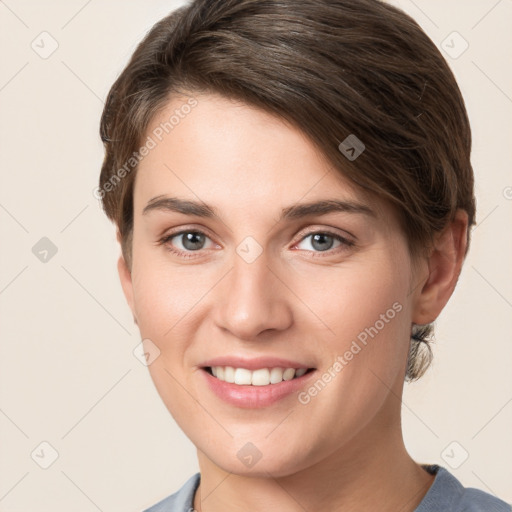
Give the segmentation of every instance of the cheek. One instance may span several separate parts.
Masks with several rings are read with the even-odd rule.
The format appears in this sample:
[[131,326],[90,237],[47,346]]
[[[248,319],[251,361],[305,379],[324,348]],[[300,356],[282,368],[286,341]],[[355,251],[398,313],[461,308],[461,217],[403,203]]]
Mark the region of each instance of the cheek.
[[383,334],[395,330],[405,315],[401,313],[406,307],[409,280],[407,259],[399,258],[396,253],[388,254],[383,250],[375,253],[372,257],[350,262],[337,268],[325,267],[307,271],[308,279],[298,278],[294,284],[294,290],[305,306],[304,313],[299,317],[312,324],[316,319],[325,333],[325,340],[332,349],[342,349],[345,342],[349,339],[354,339],[361,333],[360,338],[364,338],[369,329],[375,335],[375,328]]
[[133,276],[134,303],[142,335],[150,333],[158,338],[170,337],[176,325],[189,315],[205,293],[211,286],[207,272],[198,266],[191,265],[178,267],[169,264],[164,257],[158,259],[140,250],[137,260],[134,261]]
[[141,339],[150,339],[160,351],[158,357],[147,367],[156,388],[171,414],[182,428],[186,427],[188,418],[193,411],[198,413],[188,391],[192,389],[186,380],[190,378],[190,350],[198,324],[202,301],[201,300],[212,286],[205,272],[201,272],[197,266],[174,267],[161,258],[145,257],[142,250],[134,262],[133,273],[134,302]]
[[138,259],[134,260],[133,279],[134,301],[139,330],[142,339],[150,339],[160,351],[158,358],[148,367],[157,388],[170,408],[176,403],[181,387],[171,376],[175,376],[179,382],[191,378],[190,371],[196,362],[198,333],[201,329],[208,334],[211,326],[210,309],[211,294],[223,273],[205,265],[173,265],[163,252],[157,256],[140,248]]
[[[408,263],[406,258],[400,265],[395,257],[382,252],[372,260],[366,260],[364,264],[336,272],[331,268],[324,277],[316,275],[317,286],[302,290],[304,300],[328,328],[321,327],[316,330],[320,343],[324,367],[310,387],[304,389],[299,397],[300,409],[306,417],[315,417],[325,430],[333,432],[333,436],[320,447],[311,445],[312,454],[315,450],[330,452],[333,445],[340,446],[370,423],[394,393],[399,397],[409,342],[410,318],[410,308],[408,304]],[[302,330],[311,329],[312,321],[302,323]],[[285,432],[279,442],[285,446],[287,442]]]
[[368,410],[372,409],[372,402],[376,408],[391,388],[397,389],[401,383],[410,339],[409,261],[406,253],[397,252],[395,245],[394,251],[379,251],[359,263],[337,269],[329,268],[315,273],[308,286],[303,282],[298,292],[310,309],[298,330],[310,331],[313,324],[317,322],[318,350],[323,352],[323,361],[328,367],[337,364],[325,378],[334,384],[326,385],[325,403],[333,401],[346,406],[349,402],[357,409],[365,404]]

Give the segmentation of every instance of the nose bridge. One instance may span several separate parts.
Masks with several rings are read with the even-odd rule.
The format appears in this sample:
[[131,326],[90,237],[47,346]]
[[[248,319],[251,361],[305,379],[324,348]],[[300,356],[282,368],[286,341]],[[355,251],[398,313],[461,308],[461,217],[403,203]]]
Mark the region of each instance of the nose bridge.
[[220,292],[222,296],[217,303],[217,322],[219,326],[230,331],[237,338],[249,340],[257,337],[259,333],[270,329],[283,330],[292,322],[291,311],[287,300],[285,288],[270,267],[268,259],[264,252],[253,260],[244,257],[244,252],[238,253],[233,256],[233,267],[226,279],[223,288]]

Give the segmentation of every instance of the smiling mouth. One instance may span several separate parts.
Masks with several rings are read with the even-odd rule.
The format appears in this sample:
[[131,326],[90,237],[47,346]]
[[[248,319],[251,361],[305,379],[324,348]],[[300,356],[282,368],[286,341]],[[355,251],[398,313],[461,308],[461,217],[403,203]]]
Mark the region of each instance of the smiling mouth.
[[254,370],[250,370],[245,368],[237,368],[229,366],[209,366],[202,369],[217,379],[224,382],[247,386],[266,386],[280,383],[284,381],[297,379],[315,370],[315,368],[282,368],[278,367],[270,368],[262,368]]

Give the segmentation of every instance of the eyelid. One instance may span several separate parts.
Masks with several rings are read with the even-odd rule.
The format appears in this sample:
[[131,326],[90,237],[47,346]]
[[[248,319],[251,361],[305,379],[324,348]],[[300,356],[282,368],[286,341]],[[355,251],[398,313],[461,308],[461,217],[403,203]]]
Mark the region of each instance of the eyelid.
[[[164,239],[179,235],[181,234],[193,232],[202,234],[206,236],[213,241],[215,237],[212,234],[205,226],[189,225],[179,226],[179,227],[168,230],[164,230],[162,234],[158,236],[160,242],[163,238]],[[218,245],[222,245],[217,242],[213,242]]]
[[357,238],[349,232],[345,230],[328,226],[309,226],[302,230],[297,234],[298,240],[293,244],[295,245],[301,241],[308,236],[320,233],[323,234],[327,234],[331,236],[339,238],[346,242],[350,244],[355,244]]

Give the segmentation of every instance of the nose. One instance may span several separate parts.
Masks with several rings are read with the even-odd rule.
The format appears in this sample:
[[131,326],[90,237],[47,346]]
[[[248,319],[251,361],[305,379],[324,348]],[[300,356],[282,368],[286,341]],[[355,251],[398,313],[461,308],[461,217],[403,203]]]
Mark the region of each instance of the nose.
[[233,267],[222,283],[222,287],[217,287],[215,302],[215,312],[216,323],[219,328],[230,333],[236,338],[249,341],[256,340],[263,332],[280,331],[286,330],[292,323],[293,319],[291,305],[289,299],[290,291],[284,283],[282,277],[277,275],[277,271],[271,268],[264,252],[254,261],[249,263],[235,253]]

